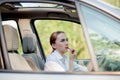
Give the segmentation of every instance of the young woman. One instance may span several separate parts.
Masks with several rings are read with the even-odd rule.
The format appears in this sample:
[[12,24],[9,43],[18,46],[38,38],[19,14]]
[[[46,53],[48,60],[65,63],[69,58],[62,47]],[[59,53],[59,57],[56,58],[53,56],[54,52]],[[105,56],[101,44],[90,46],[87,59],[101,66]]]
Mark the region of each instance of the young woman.
[[[66,32],[60,31],[59,31],[52,33],[52,34],[50,38],[50,45],[52,46],[53,50],[51,54],[50,54],[46,60],[45,66],[44,70],[47,71],[65,71],[63,72],[68,71],[70,72],[75,71],[88,71],[86,67],[84,66],[82,66],[74,62],[75,54],[76,56],[76,51],[73,49],[69,48],[68,39],[65,33]],[[68,58],[65,54],[68,50],[70,54]]]

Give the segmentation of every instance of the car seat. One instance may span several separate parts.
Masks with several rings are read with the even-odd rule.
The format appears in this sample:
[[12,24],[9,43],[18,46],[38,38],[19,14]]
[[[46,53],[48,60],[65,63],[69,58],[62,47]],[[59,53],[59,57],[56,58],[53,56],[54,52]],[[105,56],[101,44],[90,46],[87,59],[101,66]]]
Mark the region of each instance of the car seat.
[[25,35],[24,33],[23,42],[23,50],[24,54],[23,55],[26,59],[27,60],[29,58],[31,58],[40,70],[44,70],[44,64],[45,62],[44,61],[37,52],[37,43],[35,34],[31,33],[26,33]]
[[18,54],[17,50],[19,45],[19,41],[17,31],[15,28],[9,25],[3,25],[3,26],[5,37],[6,42],[7,46],[8,53],[11,66],[12,70],[22,70],[26,71],[24,70],[32,71],[33,71],[33,70],[28,63],[24,57]]

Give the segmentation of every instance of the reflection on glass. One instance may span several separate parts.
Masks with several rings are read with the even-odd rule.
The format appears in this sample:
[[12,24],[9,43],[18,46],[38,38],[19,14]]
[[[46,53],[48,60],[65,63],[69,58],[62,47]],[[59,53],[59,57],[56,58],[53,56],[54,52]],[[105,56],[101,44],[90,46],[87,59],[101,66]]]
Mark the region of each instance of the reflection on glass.
[[83,11],[83,13],[85,20],[88,30],[92,45],[93,45],[94,51],[96,53],[98,61],[99,66],[101,71],[120,71],[120,63],[119,65],[120,61],[120,23],[97,11],[93,9],[91,9],[85,6],[81,6]]

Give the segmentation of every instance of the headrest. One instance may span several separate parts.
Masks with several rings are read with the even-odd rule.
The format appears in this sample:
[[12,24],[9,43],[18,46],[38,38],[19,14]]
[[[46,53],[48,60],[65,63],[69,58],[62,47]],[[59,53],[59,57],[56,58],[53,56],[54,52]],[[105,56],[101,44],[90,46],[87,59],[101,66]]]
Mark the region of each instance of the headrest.
[[35,34],[31,33],[26,33],[23,38],[23,52],[26,54],[32,53],[36,52],[36,46],[37,44]]
[[9,25],[3,25],[4,32],[5,34],[5,38],[7,45],[7,50],[10,51],[17,51],[19,45],[19,41],[17,31],[15,28]]

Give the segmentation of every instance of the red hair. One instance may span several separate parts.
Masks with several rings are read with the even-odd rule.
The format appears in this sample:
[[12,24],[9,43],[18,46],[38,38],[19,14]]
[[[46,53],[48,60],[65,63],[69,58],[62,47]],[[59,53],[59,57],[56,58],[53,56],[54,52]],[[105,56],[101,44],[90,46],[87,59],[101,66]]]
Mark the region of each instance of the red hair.
[[[66,33],[62,31],[55,31],[57,32],[53,32],[50,37],[50,43],[51,47],[53,43],[54,45],[57,38],[58,35],[62,33]],[[53,50],[55,50],[54,47]]]

